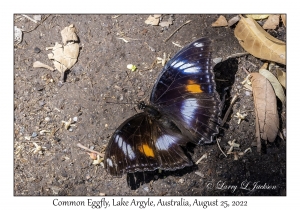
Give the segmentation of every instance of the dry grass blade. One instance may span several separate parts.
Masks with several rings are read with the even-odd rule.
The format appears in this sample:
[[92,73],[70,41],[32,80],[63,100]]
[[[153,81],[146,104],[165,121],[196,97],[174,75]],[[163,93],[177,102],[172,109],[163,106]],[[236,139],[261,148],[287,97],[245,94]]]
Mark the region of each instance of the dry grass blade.
[[286,44],[282,41],[275,38],[266,32],[256,21],[251,18],[247,18],[241,17],[241,19],[237,25],[235,29],[234,33],[240,44],[243,48],[254,56],[263,59],[283,64],[287,63],[286,62]]
[[286,72],[283,71],[279,69],[277,69],[277,78],[281,85],[285,88],[286,88]]
[[284,91],[281,85],[275,76],[269,71],[265,69],[260,69],[259,72],[261,74],[268,79],[271,84],[272,85],[276,95],[281,101],[284,105],[286,100],[286,99]]
[[273,89],[269,81],[262,75],[258,73],[251,73],[251,80],[253,92],[254,101],[256,118],[256,128],[257,148],[259,153],[261,146],[260,139],[268,140],[269,142],[273,142],[277,136],[279,125],[279,119],[277,110],[276,97]]

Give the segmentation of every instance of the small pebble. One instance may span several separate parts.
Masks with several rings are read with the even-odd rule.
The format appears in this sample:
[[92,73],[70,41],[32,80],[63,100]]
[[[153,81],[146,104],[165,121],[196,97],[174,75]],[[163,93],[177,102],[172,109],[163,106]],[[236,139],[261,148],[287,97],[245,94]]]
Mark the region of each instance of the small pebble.
[[49,119],[51,118],[47,117],[46,116],[45,121],[49,122],[51,120]]
[[44,86],[38,83],[35,85],[35,90],[40,91],[44,89]]
[[105,127],[108,127],[108,124],[105,124]]
[[39,101],[39,105],[41,106],[45,105],[45,102],[43,101]]
[[183,178],[179,179],[178,183],[179,182],[181,184],[183,184],[185,180]]
[[241,89],[243,87],[241,85],[237,85],[236,87],[237,89]]
[[72,132],[73,130],[71,126],[68,130],[68,131]]
[[220,57],[218,58],[214,58],[213,61],[215,64],[222,62],[222,58]]
[[139,91],[137,95],[139,96],[143,96],[144,95],[144,91]]
[[37,21],[41,21],[41,15],[35,15],[34,14],[33,19]]
[[124,98],[123,95],[120,95],[120,96],[119,100],[122,101],[123,101]]
[[94,150],[95,147],[94,146],[90,146],[90,149],[93,150]]
[[35,132],[33,132],[31,137],[33,137],[33,138],[38,136],[39,135]]
[[149,187],[147,186],[146,185],[143,189],[147,192],[149,192]]
[[76,115],[73,119],[74,122],[77,122],[78,121],[78,117]]
[[61,141],[61,139],[57,137],[54,137],[53,140],[55,140],[57,142]]
[[247,96],[251,96],[252,94],[253,93],[249,91],[245,91],[245,95]]
[[34,48],[34,53],[40,53],[42,51],[37,47]]
[[88,173],[86,176],[86,180],[89,180],[91,177]]

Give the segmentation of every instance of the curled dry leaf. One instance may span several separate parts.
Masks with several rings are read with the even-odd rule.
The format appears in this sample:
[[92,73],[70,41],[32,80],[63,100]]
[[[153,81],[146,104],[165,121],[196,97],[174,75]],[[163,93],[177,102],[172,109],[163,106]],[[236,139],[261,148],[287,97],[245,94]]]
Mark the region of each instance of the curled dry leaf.
[[258,73],[251,73],[251,80],[253,92],[256,120],[256,125],[257,151],[260,152],[261,150],[261,139],[271,142],[273,142],[277,136],[279,125],[279,119],[277,109],[276,97],[273,89],[269,81],[262,75]]
[[266,22],[264,23],[263,28],[266,29],[276,29],[276,28],[279,24],[279,15],[270,15]]
[[266,32],[256,21],[251,18],[247,18],[241,17],[241,19],[237,25],[235,29],[234,33],[240,44],[246,51],[250,53],[254,56],[263,59],[283,64],[287,63],[286,62],[286,44],[282,41],[275,38]]
[[215,27],[228,26],[228,24],[226,19],[223,15],[219,15],[221,16],[213,23],[212,22],[212,27]]
[[54,47],[49,47],[45,49],[47,50],[52,49],[52,53],[48,54],[48,58],[52,60],[54,65],[57,70],[61,72],[63,78],[64,73],[67,69],[71,69],[71,68],[77,61],[77,60],[79,53],[79,44],[73,41],[79,41],[75,32],[75,28],[73,24],[69,26],[64,28],[61,32],[63,43],[65,44],[64,46],[56,42]]
[[281,85],[285,88],[286,88],[286,72],[283,71],[279,69],[277,69],[277,78]]
[[257,15],[246,15],[247,17],[252,18],[256,20],[259,20],[267,18],[269,15],[259,14],[255,14]]
[[286,100],[286,99],[284,91],[281,85],[275,76],[269,71],[265,69],[260,69],[259,72],[261,74],[268,79],[271,84],[272,85],[276,95],[281,101],[284,105]]

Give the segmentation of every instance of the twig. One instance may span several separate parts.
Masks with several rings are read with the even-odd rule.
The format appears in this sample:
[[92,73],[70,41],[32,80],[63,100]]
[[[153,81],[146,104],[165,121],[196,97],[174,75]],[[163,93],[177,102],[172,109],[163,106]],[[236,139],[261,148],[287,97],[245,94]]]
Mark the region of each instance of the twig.
[[155,59],[151,65],[150,68],[145,69],[141,70],[140,71],[140,72],[145,71],[152,70],[155,66],[157,62],[157,59]]
[[238,97],[237,93],[236,96],[235,94],[231,101],[229,108],[228,108],[224,117],[221,123],[221,125],[222,127],[225,123],[231,110],[234,103],[237,99]]
[[50,15],[47,15],[44,19],[31,30],[27,31],[23,31],[24,33],[28,33],[34,30],[46,20]]
[[175,34],[175,33],[185,25],[191,22],[191,20],[189,20],[183,24],[174,31],[168,38],[163,41],[166,42]]
[[250,74],[250,72],[246,70],[246,68],[242,66],[242,70],[243,70],[248,74]]
[[227,57],[226,59],[234,58],[241,57],[245,55],[251,54],[248,52],[242,52],[244,53],[239,53],[233,54]]
[[37,21],[26,15],[21,15],[24,17],[30,20],[35,23],[39,23]]
[[198,161],[197,160],[195,164],[197,165],[198,164],[204,159],[207,158],[207,153],[206,153],[203,155],[202,156]]
[[78,142],[77,146],[90,152],[98,154],[100,157],[104,158],[104,154],[90,149],[86,147],[79,143]]
[[220,150],[223,154],[226,158],[227,156],[221,148],[219,142],[218,138],[217,140],[217,144]]
[[110,18],[114,19],[120,17],[122,15],[116,15]]

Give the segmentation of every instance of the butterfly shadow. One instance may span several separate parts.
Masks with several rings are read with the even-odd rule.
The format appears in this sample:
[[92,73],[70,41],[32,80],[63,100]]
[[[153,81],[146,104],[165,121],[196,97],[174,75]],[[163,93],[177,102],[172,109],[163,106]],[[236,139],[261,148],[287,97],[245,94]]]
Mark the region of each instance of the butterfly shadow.
[[[230,105],[231,100],[230,100],[233,96],[230,95],[230,93],[235,81],[235,76],[238,70],[238,60],[235,58],[231,58],[219,63],[214,66],[213,70],[215,74],[216,85],[216,89],[219,94],[222,101],[222,111],[221,118],[222,120],[224,116],[226,112],[226,111]],[[221,129],[221,131],[219,135],[221,135],[223,129]],[[226,124],[225,123],[224,128],[226,128]]]

